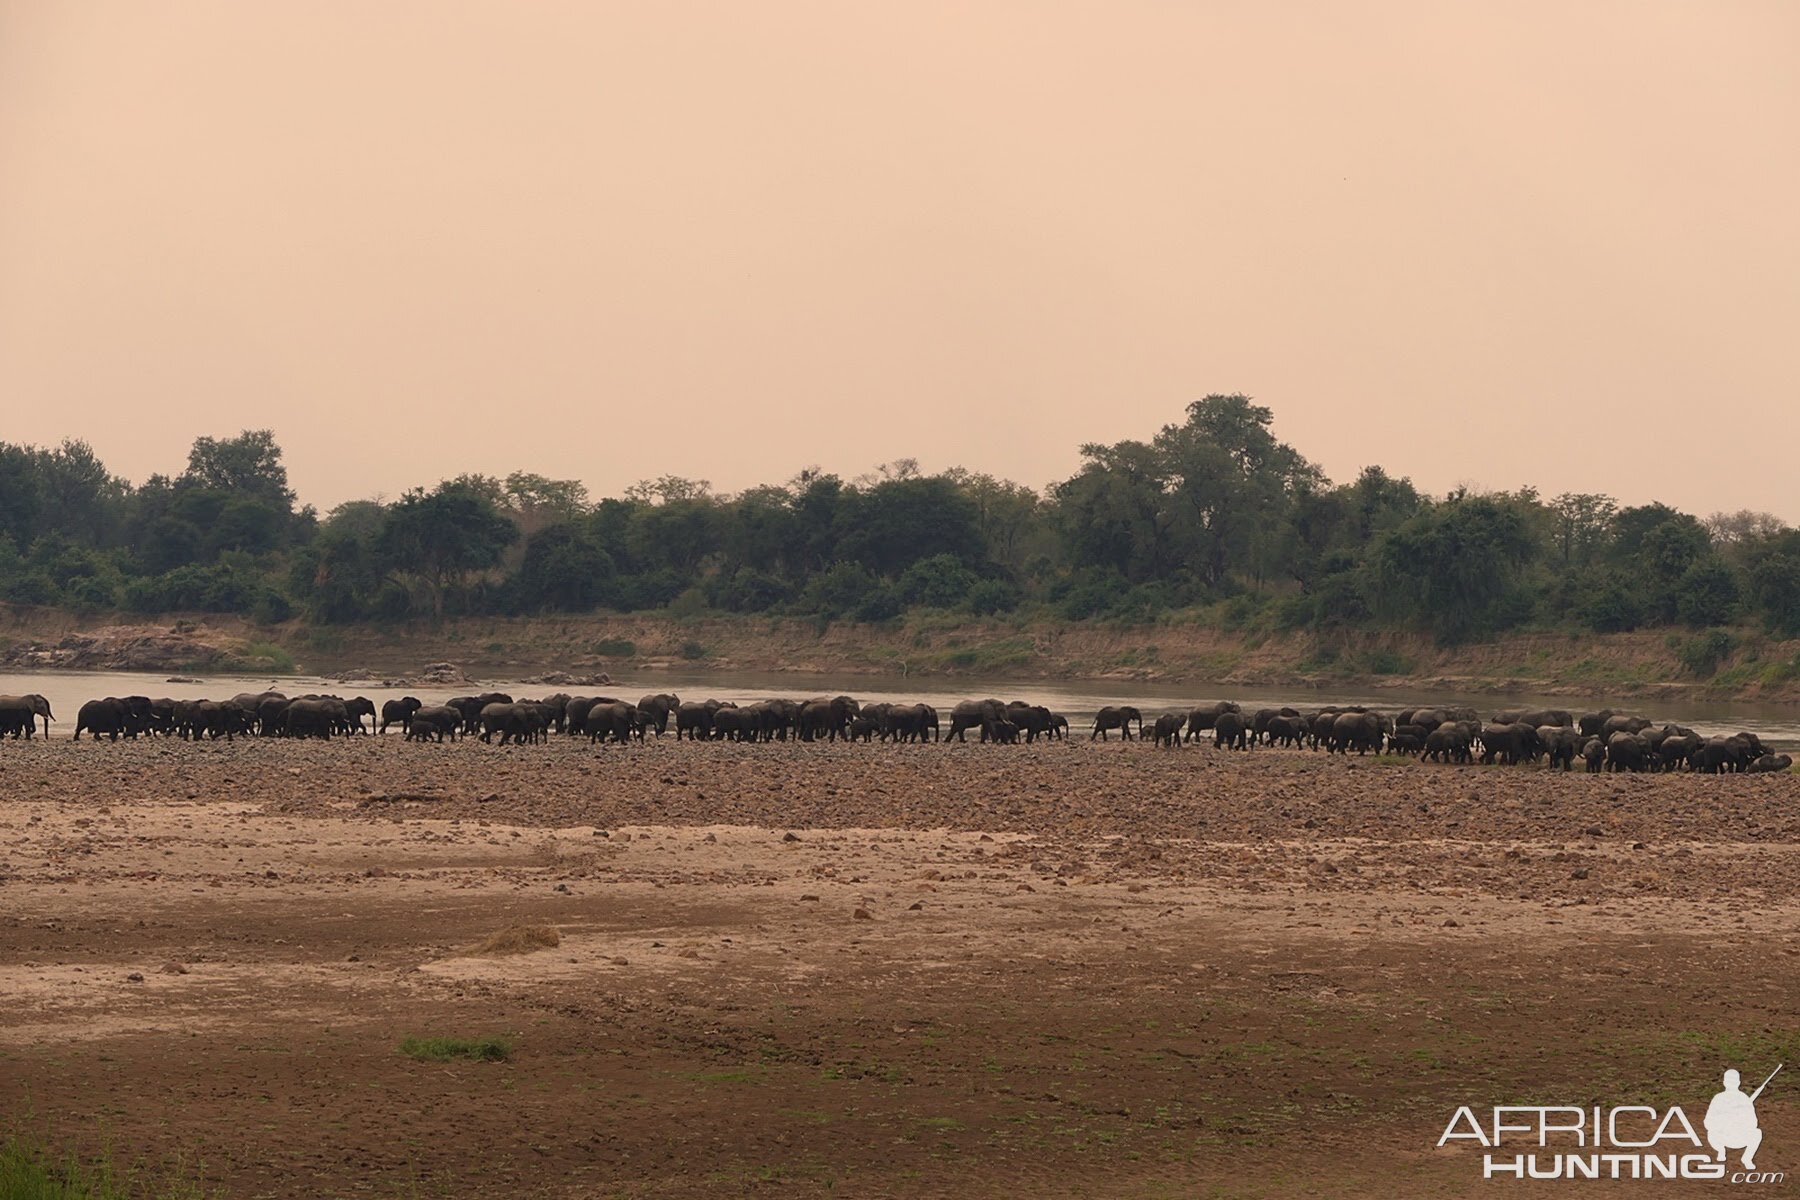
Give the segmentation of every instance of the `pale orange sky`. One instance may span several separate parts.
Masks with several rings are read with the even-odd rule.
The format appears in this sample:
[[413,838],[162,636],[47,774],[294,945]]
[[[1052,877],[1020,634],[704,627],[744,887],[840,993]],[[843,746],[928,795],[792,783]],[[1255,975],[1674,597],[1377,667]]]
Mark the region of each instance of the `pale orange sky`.
[[1074,471],[1080,442],[1148,436],[1208,391],[1246,391],[1275,410],[1277,432],[1341,481],[1375,461],[1435,492],[1462,483],[1660,499],[1699,513],[1750,506],[1800,522],[1792,428],[1800,400],[1800,4],[1779,2],[1315,3],[692,0],[643,4],[330,0],[76,3],[0,0],[0,439],[44,443],[80,436],[129,478],[179,469],[194,436],[272,426],[302,497],[323,507],[469,471],[580,477],[599,495],[662,472],[707,478],[729,491],[818,464],[848,476],[908,454],[932,471],[958,463],[1040,486]]

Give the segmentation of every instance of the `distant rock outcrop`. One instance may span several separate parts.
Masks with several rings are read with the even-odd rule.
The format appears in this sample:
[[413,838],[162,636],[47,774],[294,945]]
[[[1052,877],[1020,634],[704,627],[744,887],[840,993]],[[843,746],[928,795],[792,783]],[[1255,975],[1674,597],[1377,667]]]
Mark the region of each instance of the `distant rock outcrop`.
[[231,648],[210,640],[204,630],[184,622],[171,628],[152,626],[109,626],[85,632],[67,634],[56,642],[31,642],[13,646],[0,655],[0,664],[13,670],[82,669],[164,673],[220,663],[231,657]]

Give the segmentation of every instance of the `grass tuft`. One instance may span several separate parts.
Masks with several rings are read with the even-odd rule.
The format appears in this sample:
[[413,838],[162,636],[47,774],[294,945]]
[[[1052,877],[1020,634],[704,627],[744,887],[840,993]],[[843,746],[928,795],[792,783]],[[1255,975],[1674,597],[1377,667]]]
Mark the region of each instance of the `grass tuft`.
[[109,1156],[83,1160],[71,1153],[59,1158],[42,1145],[10,1134],[0,1144],[0,1200],[202,1200],[210,1194],[180,1167],[158,1173],[139,1167],[120,1172]]
[[527,953],[546,948],[552,948],[560,945],[560,936],[555,928],[545,925],[516,925],[489,936],[467,949],[466,953],[471,956],[498,956]]
[[409,1037],[400,1042],[400,1051],[409,1057],[423,1061],[442,1062],[464,1059],[481,1062],[507,1060],[511,1053],[511,1045],[507,1040],[499,1038],[468,1039],[464,1038],[425,1038]]

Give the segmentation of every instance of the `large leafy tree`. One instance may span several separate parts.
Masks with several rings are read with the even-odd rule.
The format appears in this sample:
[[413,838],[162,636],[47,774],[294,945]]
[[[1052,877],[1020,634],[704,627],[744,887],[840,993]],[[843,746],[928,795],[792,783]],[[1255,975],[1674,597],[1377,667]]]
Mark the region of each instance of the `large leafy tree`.
[[434,617],[442,618],[447,591],[465,583],[473,573],[497,567],[505,550],[519,537],[515,526],[485,494],[463,484],[450,481],[429,492],[419,489],[411,490],[389,509],[380,539],[380,551],[394,569],[419,581],[426,591]]
[[1463,495],[1421,512],[1377,540],[1371,551],[1371,572],[1377,606],[1383,615],[1433,630],[1445,640],[1456,641],[1492,631],[1508,623],[1507,599],[1539,548],[1532,534],[1531,515],[1522,501],[1512,497]]

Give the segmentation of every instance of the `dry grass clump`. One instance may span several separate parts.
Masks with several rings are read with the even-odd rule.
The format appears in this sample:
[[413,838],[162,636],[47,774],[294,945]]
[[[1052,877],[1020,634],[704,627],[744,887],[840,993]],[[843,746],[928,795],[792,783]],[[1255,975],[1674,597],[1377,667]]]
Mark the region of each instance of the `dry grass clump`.
[[560,936],[554,927],[544,925],[516,925],[489,936],[468,949],[467,953],[472,956],[500,956],[533,952],[537,950],[557,947],[560,943]]

